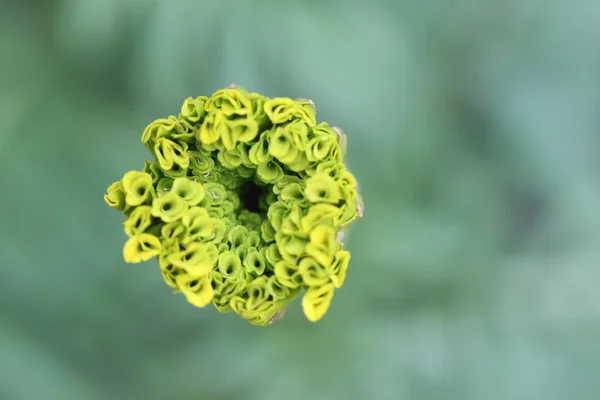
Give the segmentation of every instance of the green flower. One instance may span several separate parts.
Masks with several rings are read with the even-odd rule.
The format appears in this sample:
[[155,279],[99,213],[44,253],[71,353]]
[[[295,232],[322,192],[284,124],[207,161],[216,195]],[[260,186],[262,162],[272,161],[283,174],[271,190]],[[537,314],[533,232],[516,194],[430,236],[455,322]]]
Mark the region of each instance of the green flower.
[[350,253],[343,249],[342,239],[350,224],[362,216],[364,209],[355,178],[344,165],[347,137],[340,129],[323,122],[317,123],[314,104],[311,100],[273,99],[232,86],[211,95],[185,99],[178,115],[155,120],[144,129],[141,141],[152,154],[153,160],[145,160],[142,171],[130,171],[109,186],[104,197],[106,204],[124,214],[124,230],[128,238],[123,248],[124,261],[132,264],[157,258],[160,273],[166,284],[185,297],[194,306],[202,308],[212,303],[220,313],[233,312],[255,325],[269,325],[282,316],[288,303],[301,296],[304,314],[311,321],[318,321],[328,311],[335,289],[343,286],[350,260]]

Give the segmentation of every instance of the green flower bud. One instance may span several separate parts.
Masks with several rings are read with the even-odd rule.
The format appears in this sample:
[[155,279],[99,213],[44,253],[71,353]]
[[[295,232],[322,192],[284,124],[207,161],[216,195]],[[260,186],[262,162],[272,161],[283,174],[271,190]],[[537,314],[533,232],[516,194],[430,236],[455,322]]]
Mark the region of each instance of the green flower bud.
[[176,293],[182,293],[189,303],[201,309],[211,303],[221,313],[234,312],[254,325],[265,326],[282,317],[289,302],[301,296],[304,314],[311,321],[317,321],[327,312],[335,289],[344,285],[351,254],[343,248],[342,239],[350,224],[362,216],[364,208],[355,177],[345,168],[346,136],[340,129],[323,122],[317,124],[313,101],[284,98],[268,98],[232,85],[210,95],[185,99],[178,115],[152,121],[142,132],[142,142],[154,156],[154,161],[145,161],[142,171],[130,171],[108,187],[103,199],[108,205],[124,214],[123,226],[128,238],[123,247],[123,257],[127,263],[138,263],[156,257],[165,283]]

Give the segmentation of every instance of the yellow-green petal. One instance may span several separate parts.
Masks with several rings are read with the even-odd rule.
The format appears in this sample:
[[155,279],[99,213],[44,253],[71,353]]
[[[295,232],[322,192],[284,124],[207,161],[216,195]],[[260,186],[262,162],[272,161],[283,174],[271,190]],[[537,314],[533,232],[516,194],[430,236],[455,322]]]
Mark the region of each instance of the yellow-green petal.
[[138,263],[149,260],[161,253],[161,243],[159,238],[149,234],[144,233],[130,237],[123,247],[123,257],[126,263]]
[[230,129],[227,124],[225,115],[219,111],[214,111],[207,115],[198,131],[196,139],[199,140],[202,145],[207,145],[215,143]]
[[239,257],[232,251],[222,253],[219,257],[218,264],[218,269],[223,277],[228,280],[235,280],[242,269],[242,263]]
[[306,253],[319,262],[323,267],[327,267],[332,263],[334,254],[337,250],[336,233],[332,227],[325,225],[321,225],[313,229],[310,233],[310,241],[306,246]]
[[257,175],[261,181],[268,183],[274,183],[283,178],[284,173],[281,167],[278,163],[272,161],[265,164],[259,165],[257,169]]
[[152,207],[150,206],[138,206],[128,215],[127,220],[123,223],[125,232],[129,236],[134,236],[142,233],[151,226],[152,217],[151,213]]
[[329,272],[318,262],[314,258],[310,257],[305,257],[300,260],[298,267],[298,271],[302,279],[304,284],[313,287],[319,287],[328,283],[331,281]]
[[308,320],[312,322],[315,322],[321,319],[327,311],[331,303],[334,292],[334,288],[333,284],[327,284],[319,287],[312,287],[308,288],[302,299],[302,305],[303,311]]
[[152,177],[147,173],[135,171],[129,171],[122,177],[121,186],[126,195],[125,200],[129,206],[137,206],[145,203],[151,200],[154,190],[152,184]]
[[210,304],[214,296],[214,292],[208,275],[199,277],[193,277],[182,274],[176,277],[176,282],[180,290],[185,296],[188,302],[197,307],[202,308]]
[[200,96],[196,98],[189,97],[185,100],[181,108],[181,116],[187,120],[193,123],[199,122],[205,113],[204,107],[204,103],[209,99],[204,96]]
[[189,244],[186,249],[175,252],[168,256],[168,261],[176,267],[183,270],[192,277],[198,277],[206,275],[212,270],[213,265],[210,253],[206,250],[206,244],[195,242]]
[[176,193],[170,192],[157,198],[153,201],[152,208],[152,216],[159,218],[163,221],[168,223],[180,219],[188,209],[188,206]]
[[186,178],[176,178],[173,183],[172,187],[171,192],[175,194],[183,200],[187,204],[190,206],[194,206],[200,203],[204,199],[205,194],[203,186],[199,183]]
[[126,205],[125,194],[121,189],[121,185],[120,181],[116,181],[109,186],[106,193],[104,197],[105,202],[111,207],[119,211],[123,211]]
[[342,196],[338,183],[330,176],[324,173],[320,173],[307,179],[305,193],[308,200],[313,203],[324,202],[324,203],[337,204],[341,200]]
[[345,250],[339,250],[335,255],[331,270],[332,270],[331,280],[336,288],[340,288],[343,284],[345,280],[347,270],[351,257],[349,252]]

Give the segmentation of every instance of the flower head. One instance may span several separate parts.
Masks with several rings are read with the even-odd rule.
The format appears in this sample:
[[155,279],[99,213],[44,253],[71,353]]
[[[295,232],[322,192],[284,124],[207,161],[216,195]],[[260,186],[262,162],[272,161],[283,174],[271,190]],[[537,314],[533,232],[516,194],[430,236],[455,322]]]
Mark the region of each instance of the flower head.
[[210,97],[186,98],[179,115],[155,120],[142,132],[142,142],[154,156],[154,161],[145,161],[143,170],[126,172],[122,178],[109,186],[104,198],[109,206],[125,214],[124,231],[129,238],[122,249],[125,262],[138,263],[156,257],[165,282],[195,306],[202,308],[211,303],[221,312],[234,312],[254,325],[266,326],[281,316],[290,301],[301,295],[304,313],[310,321],[317,321],[327,312],[335,290],[343,285],[350,258],[341,241],[349,224],[361,216],[363,208],[355,179],[344,164],[347,137],[340,129],[323,122],[317,123],[314,103],[309,100],[294,100],[287,98],[268,98],[232,85],[216,92]]

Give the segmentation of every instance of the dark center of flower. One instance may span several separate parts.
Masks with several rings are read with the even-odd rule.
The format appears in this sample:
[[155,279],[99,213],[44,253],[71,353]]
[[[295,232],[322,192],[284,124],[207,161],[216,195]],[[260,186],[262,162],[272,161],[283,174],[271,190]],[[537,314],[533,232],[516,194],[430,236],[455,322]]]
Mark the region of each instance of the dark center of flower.
[[241,209],[245,209],[251,212],[256,213],[264,213],[268,210],[260,208],[260,198],[266,195],[271,185],[264,186],[262,187],[257,185],[249,179],[248,181],[244,182],[238,192],[238,194],[241,200]]

